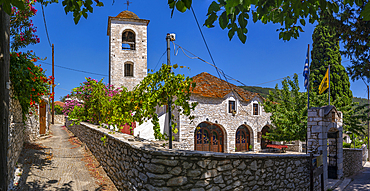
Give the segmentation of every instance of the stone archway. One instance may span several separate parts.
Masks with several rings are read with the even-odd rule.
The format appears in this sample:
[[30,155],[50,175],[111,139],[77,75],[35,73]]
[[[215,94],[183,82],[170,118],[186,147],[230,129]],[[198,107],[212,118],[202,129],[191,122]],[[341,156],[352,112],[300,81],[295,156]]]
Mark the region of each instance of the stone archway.
[[250,150],[251,142],[251,137],[253,137],[253,135],[249,128],[247,126],[243,125],[239,126],[236,132],[235,142],[236,152],[247,151],[252,150],[251,148]]
[[202,151],[223,152],[224,152],[224,133],[221,128],[220,125],[208,122],[201,122],[196,128],[194,132],[195,132],[194,142],[194,150]]
[[264,126],[261,131],[261,136],[262,134],[261,139],[261,149],[264,149],[268,147],[265,147],[269,144],[272,144],[272,141],[269,140],[262,137],[266,135],[267,132],[268,134],[270,127],[268,126]]

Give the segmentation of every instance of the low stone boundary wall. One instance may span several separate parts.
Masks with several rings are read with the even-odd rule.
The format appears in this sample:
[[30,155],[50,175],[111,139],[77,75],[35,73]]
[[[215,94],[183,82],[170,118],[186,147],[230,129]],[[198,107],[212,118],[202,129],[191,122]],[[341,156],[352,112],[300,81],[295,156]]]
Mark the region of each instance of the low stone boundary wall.
[[366,156],[367,150],[365,145],[362,149],[344,148],[343,151],[343,170],[344,176],[348,177],[351,176],[361,170],[366,162],[367,156],[364,157],[365,154]]
[[56,124],[65,124],[65,115],[54,115],[54,119]]
[[[103,167],[116,186],[120,190],[159,190],[163,191],[182,190],[276,190],[309,190],[309,171],[308,167],[309,155],[303,154],[296,155],[288,154],[242,154],[220,153],[196,151],[182,150],[170,150],[162,147],[158,144],[134,137],[134,136],[119,133],[111,134],[106,128],[99,128],[95,125],[84,123],[80,125],[69,126],[67,121],[68,128],[85,143]],[[107,138],[105,144],[99,139],[105,135]]]

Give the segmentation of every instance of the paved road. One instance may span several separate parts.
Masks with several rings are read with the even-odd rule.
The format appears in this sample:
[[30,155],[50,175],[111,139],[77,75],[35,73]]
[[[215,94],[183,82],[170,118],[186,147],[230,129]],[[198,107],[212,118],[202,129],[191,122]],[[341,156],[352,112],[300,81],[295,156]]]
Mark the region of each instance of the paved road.
[[80,191],[87,190],[117,190],[104,171],[98,165],[95,159],[90,152],[85,150],[85,147],[81,145],[77,138],[67,132],[66,128],[61,125],[51,125],[51,135],[49,138],[36,142],[36,144],[28,144],[24,146],[21,157],[18,163],[23,171],[18,187],[19,190],[76,190]]
[[352,178],[354,180],[343,190],[348,191],[369,191],[370,189],[370,162],[367,162],[363,170],[350,178]]

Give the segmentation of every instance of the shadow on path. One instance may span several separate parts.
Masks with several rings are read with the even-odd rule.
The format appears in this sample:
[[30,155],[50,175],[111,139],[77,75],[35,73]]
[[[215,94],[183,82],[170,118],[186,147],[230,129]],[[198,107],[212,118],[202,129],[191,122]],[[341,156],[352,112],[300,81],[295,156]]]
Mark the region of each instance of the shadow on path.
[[363,170],[362,170],[356,174],[350,177],[352,180],[352,182],[343,190],[348,191],[369,191],[370,189],[370,162],[366,162],[366,163]]
[[[90,161],[97,160],[81,145],[82,143],[62,125],[51,125],[50,129],[54,133],[50,138],[38,141],[34,143],[25,143],[23,147],[21,155],[18,161],[17,166],[21,169],[20,180],[16,190],[46,190],[67,191],[72,190],[85,191],[117,190],[109,178],[103,182],[92,175],[89,166],[91,166]],[[99,171],[102,177],[106,178],[107,176],[104,171]],[[98,170],[99,166],[95,165],[93,170]]]

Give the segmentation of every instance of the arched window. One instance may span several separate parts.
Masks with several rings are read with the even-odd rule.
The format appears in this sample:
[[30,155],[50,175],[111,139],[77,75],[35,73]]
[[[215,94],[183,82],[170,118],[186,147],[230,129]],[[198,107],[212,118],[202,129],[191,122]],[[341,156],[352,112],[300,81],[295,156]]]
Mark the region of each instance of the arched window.
[[135,33],[133,31],[127,30],[122,33],[122,50],[135,50]]
[[127,77],[133,77],[134,64],[130,62],[126,62],[124,65],[124,76]]

